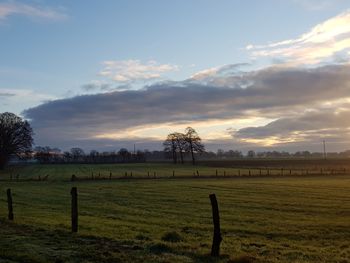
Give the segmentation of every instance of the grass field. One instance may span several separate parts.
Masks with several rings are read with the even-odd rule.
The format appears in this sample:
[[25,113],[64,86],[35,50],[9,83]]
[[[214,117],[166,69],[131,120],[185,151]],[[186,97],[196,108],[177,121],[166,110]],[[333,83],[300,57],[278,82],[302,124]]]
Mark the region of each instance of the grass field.
[[[87,173],[118,174],[123,175],[125,171],[143,174],[148,170],[157,171],[157,175],[170,176],[175,166],[162,164],[142,164],[138,165],[65,165],[31,166],[19,168],[15,171],[28,178],[49,174],[49,180],[38,182],[0,182],[0,262],[245,262],[244,259],[251,258],[258,262],[350,262],[350,175],[247,178],[137,180],[102,180],[70,182],[69,177],[74,173],[81,176]],[[222,256],[216,260],[209,257],[212,237],[212,223],[210,202],[208,197],[209,193],[215,193],[219,203],[223,239],[222,246]],[[70,234],[70,188],[77,185],[79,194],[79,234]],[[7,220],[6,188],[11,188],[13,193],[15,219],[12,223]],[[176,167],[176,174],[191,175],[194,168],[190,166]],[[216,168],[199,166],[200,173],[211,175]],[[0,178],[7,178],[11,172],[7,171],[0,173]],[[227,173],[235,173],[237,168],[225,168]]]
[[113,178],[119,178],[127,176],[135,178],[136,177],[140,178],[154,177],[154,173],[157,178],[166,178],[173,177],[173,172],[176,177],[191,177],[199,175],[202,177],[221,176],[228,176],[249,175],[253,176],[280,175],[290,175],[304,175],[339,174],[350,173],[350,162],[346,160],[269,160],[265,161],[257,159],[257,160],[216,161],[203,162],[195,166],[189,164],[183,165],[177,165],[165,163],[147,163],[125,164],[71,164],[12,166],[4,171],[0,171],[0,180],[4,180],[15,179],[18,174],[20,179],[35,179],[42,178],[48,175],[50,181],[55,181],[70,180],[73,174],[79,178],[91,178],[92,175],[95,179],[102,178],[108,178],[111,173]]

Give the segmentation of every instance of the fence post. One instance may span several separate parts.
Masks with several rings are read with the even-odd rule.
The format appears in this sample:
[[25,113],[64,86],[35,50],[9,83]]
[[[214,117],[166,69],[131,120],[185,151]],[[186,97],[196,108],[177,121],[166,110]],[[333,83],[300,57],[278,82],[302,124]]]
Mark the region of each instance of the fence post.
[[218,205],[217,200],[215,194],[210,194],[209,196],[211,203],[212,209],[212,213],[214,229],[213,240],[211,252],[211,256],[216,257],[218,257],[220,254],[220,244],[222,240],[220,228],[220,221]]
[[200,176],[198,169],[196,172],[198,177],[199,176]]
[[216,178],[218,175],[218,170],[216,168]]
[[8,210],[8,219],[12,221],[14,220],[13,208],[13,204],[12,199],[11,189],[7,189],[7,194]]
[[175,171],[173,169],[173,176],[172,174],[173,178],[175,175]]
[[112,177],[112,172],[110,172],[109,178],[111,181]]
[[78,232],[78,210],[77,189],[76,187],[72,187],[71,192],[71,216],[72,232]]
[[224,169],[224,178],[226,175],[226,171]]

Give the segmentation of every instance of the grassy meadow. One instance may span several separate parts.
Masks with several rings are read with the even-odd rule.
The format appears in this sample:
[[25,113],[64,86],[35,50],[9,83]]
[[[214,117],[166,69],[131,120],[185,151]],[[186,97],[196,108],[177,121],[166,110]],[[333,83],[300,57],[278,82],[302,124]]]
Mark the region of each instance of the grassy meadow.
[[[21,178],[35,178],[49,174],[49,181],[2,181],[0,185],[0,262],[350,262],[350,175],[279,177],[205,178],[171,178],[173,170],[181,176],[193,175],[194,168],[190,166],[177,166],[166,164],[119,164],[117,165],[37,165],[21,167],[0,172],[0,179],[8,179],[11,173],[20,174]],[[209,193],[215,193],[219,204],[223,241],[221,245],[221,257],[217,260],[209,256],[212,238],[212,223],[210,202],[208,197]],[[71,175],[88,176],[92,173],[107,177],[111,171],[114,176],[123,176],[125,172],[133,172],[134,176],[147,176],[147,171],[154,172],[163,180],[90,180],[70,182]],[[75,234],[70,233],[70,190],[72,186],[78,187],[79,213],[79,232]],[[202,165],[194,167],[203,175],[213,176],[217,169],[233,175],[237,173],[237,168],[210,167]],[[11,187],[13,195],[15,220],[11,223],[7,219],[6,189]]]

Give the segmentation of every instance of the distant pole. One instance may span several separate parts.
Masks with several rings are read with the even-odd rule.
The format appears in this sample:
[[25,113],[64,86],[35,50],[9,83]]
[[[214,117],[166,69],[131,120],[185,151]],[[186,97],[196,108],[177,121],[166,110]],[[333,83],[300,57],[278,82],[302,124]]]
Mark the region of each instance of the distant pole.
[[71,216],[72,232],[78,232],[78,210],[77,189],[76,187],[72,187],[71,192]]
[[8,210],[8,219],[12,221],[13,220],[14,220],[13,208],[12,199],[11,189],[7,189],[7,194]]
[[324,159],[327,159],[326,148],[326,143],[324,139],[323,141],[323,149],[324,155]]
[[217,200],[215,194],[210,194],[209,197],[211,202],[212,208],[212,215],[213,219],[214,231],[212,247],[211,252],[211,256],[216,257],[218,257],[220,254],[220,244],[222,240],[220,228],[220,222],[218,205]]

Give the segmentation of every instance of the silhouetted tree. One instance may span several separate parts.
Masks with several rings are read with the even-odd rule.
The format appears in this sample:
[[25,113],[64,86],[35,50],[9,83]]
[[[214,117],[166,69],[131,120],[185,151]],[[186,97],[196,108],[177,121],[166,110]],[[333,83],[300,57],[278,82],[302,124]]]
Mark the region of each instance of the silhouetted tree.
[[250,158],[254,158],[256,155],[255,151],[251,150],[250,149],[247,153],[247,157]]
[[192,163],[194,166],[195,162],[195,153],[201,153],[205,151],[204,145],[201,143],[201,139],[198,135],[196,131],[191,127],[187,127],[185,131],[186,150],[191,153]]
[[70,152],[72,157],[75,162],[78,161],[82,161],[82,160],[85,155],[84,151],[80,148],[76,147],[75,148],[71,148]]
[[121,157],[123,162],[125,162],[129,160],[130,156],[130,155],[129,151],[125,148],[121,148],[118,153]]
[[99,152],[95,150],[91,150],[89,155],[92,162],[94,163],[96,162],[98,157],[99,157]]
[[6,112],[0,114],[0,169],[3,169],[8,162],[11,155],[16,155],[22,157],[21,155],[29,153],[31,149],[33,142],[33,133],[32,129],[27,121],[23,120],[19,117],[12,113]]
[[185,135],[182,133],[174,132],[173,135],[175,139],[175,152],[179,152],[180,156],[181,163],[183,164],[184,162],[183,154],[184,154],[186,148],[186,144]]
[[61,150],[57,148],[52,148],[48,146],[43,147],[39,146],[36,146],[34,150],[34,157],[41,163],[48,163],[59,162],[61,158],[60,157]]
[[164,148],[164,151],[167,153],[171,153],[172,155],[173,162],[176,164],[177,163],[177,159],[176,148],[177,150],[176,141],[176,137],[174,133],[170,133],[172,134],[169,134],[163,144]]

